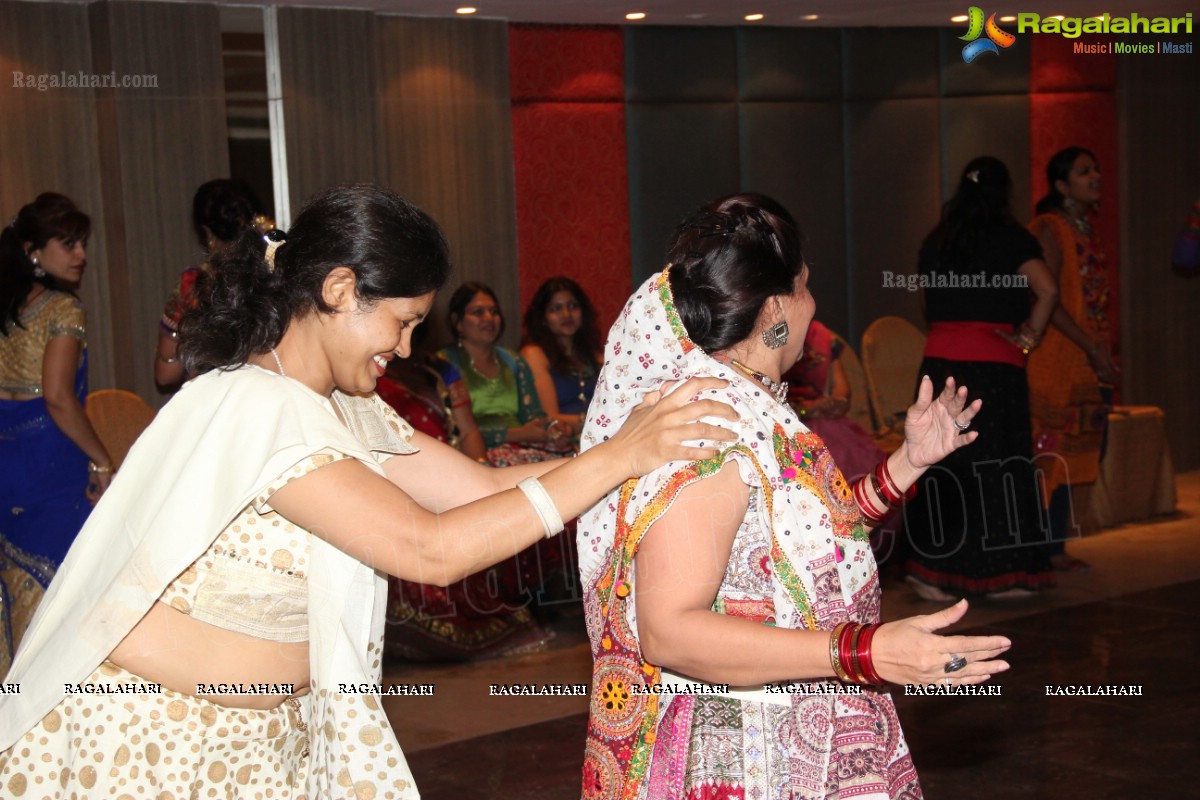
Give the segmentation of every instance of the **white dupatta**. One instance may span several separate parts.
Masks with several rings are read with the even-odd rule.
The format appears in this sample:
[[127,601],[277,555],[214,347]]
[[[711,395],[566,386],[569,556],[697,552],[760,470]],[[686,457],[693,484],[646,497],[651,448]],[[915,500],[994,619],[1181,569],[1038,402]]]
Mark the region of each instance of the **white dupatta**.
[[[20,684],[20,694],[0,695],[0,751],[11,747],[64,697],[64,685],[84,681],[138,622],[170,582],[202,554],[235,516],[284,471],[324,448],[338,449],[382,475],[377,455],[411,453],[411,428],[375,396],[359,397],[334,393],[354,433],[338,421],[332,402],[297,382],[252,365],[233,370],[208,372],[187,384],[135,443],[115,480],[84,526],[57,573],[25,635],[5,682]],[[339,695],[336,683],[380,683],[386,583],[373,569],[313,536],[308,579],[311,694],[304,698],[310,741],[307,793],[311,797],[358,797],[357,789],[369,782],[376,797],[412,800],[419,795],[377,695]],[[385,780],[378,777],[383,763],[392,763]]]

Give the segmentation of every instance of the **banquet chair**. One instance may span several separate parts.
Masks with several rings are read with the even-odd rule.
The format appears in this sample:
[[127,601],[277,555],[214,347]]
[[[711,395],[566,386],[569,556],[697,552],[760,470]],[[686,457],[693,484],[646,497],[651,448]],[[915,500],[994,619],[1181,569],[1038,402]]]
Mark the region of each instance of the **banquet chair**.
[[139,396],[129,391],[113,389],[105,389],[89,393],[86,400],[85,411],[97,434],[112,458],[116,467],[120,466],[133,443],[152,420],[156,412]]
[[926,336],[908,321],[896,316],[885,316],[874,321],[863,334],[861,356],[871,401],[878,422],[877,435],[885,434],[902,435],[906,411],[913,401]]
[[877,427],[873,417],[866,378],[862,363],[848,341],[834,332],[834,339],[840,344],[841,350],[840,360],[850,389],[850,406],[847,416],[866,431],[875,431]]

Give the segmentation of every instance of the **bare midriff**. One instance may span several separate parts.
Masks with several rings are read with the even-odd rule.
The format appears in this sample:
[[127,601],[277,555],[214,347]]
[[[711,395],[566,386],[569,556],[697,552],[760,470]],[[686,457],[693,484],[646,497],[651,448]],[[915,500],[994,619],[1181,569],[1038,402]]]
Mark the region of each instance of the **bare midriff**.
[[266,709],[277,707],[289,698],[288,694],[212,694],[199,688],[225,684],[293,686],[292,696],[307,694],[310,681],[308,642],[274,642],[226,630],[195,619],[162,603],[157,602],[108,657],[113,664],[167,689],[184,694],[201,696],[218,705],[241,708]]
[[11,400],[22,401],[36,399],[38,395],[23,393],[19,393],[2,390],[0,390],[0,400]]

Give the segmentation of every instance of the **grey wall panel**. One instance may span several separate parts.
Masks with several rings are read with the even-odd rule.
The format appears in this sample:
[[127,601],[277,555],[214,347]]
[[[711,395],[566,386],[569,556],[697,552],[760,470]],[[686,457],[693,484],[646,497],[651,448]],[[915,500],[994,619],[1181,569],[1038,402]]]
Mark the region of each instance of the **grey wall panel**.
[[846,255],[842,112],[840,103],[796,102],[740,103],[742,189],[761,192],[774,197],[792,212],[806,238],[805,254],[811,268],[809,286],[817,302],[817,317],[831,328],[849,337],[848,274]]
[[[515,347],[520,337],[512,126],[506,24],[496,21],[428,19],[379,15],[376,24],[379,47],[379,109],[382,131],[382,180],[426,209],[445,229],[455,267],[450,289],[464,280],[482,280],[493,287],[509,319],[503,343]],[[441,292],[432,327],[439,338],[446,335],[440,321],[449,292]]]
[[[962,50],[965,43],[956,37],[964,34],[962,29],[939,29],[938,34],[941,68],[940,72],[941,92],[943,96],[994,94],[1025,94],[1029,92],[1031,40],[1027,37],[1018,37],[1013,45],[995,55],[987,54],[978,57],[969,64],[962,59]],[[1002,28],[1015,30],[1015,26],[1004,24]]]
[[970,159],[980,155],[992,155],[1005,162],[1013,179],[1012,207],[1019,221],[1025,222],[1030,204],[1030,174],[1029,99],[1027,95],[1007,95],[945,98],[940,103],[941,125],[941,172],[942,202],[948,200],[956,190],[963,168]]
[[289,195],[294,219],[309,196],[333,184],[377,180],[379,141],[376,110],[376,52],[375,43],[376,17],[372,12],[356,10],[280,7],[278,17],[282,85],[288,165]]
[[1196,399],[1200,394],[1200,371],[1196,367],[1196,343],[1200,338],[1200,275],[1173,274],[1170,265],[1171,246],[1183,223],[1190,204],[1200,198],[1200,104],[1200,57],[1165,56],[1118,59],[1118,121],[1120,128],[1120,207],[1122,211],[1120,266],[1122,400],[1127,403],[1157,405],[1164,409],[1173,459],[1177,470],[1200,469],[1200,416],[1196,412]]
[[633,259],[633,283],[635,287],[660,268],[667,240],[678,221],[705,202],[740,189],[737,104],[678,104],[658,105],[632,104],[627,105],[631,247]]
[[625,42],[626,100],[632,102],[734,101],[737,96],[737,50],[735,28],[631,27],[626,29]]
[[842,30],[845,91],[846,99],[899,98],[933,96],[938,93],[939,81],[938,28],[860,28]]
[[847,230],[849,262],[851,266],[850,315],[853,341],[857,343],[864,328],[881,315],[900,315],[923,327],[916,292],[885,286],[885,270],[895,274],[915,272],[917,254],[921,241],[937,222],[940,207],[939,176],[939,124],[938,101],[934,98],[846,103],[847,203]]
[[738,61],[741,99],[750,101],[781,100],[840,100],[842,91],[841,33],[834,29],[763,28],[739,27],[737,31]]

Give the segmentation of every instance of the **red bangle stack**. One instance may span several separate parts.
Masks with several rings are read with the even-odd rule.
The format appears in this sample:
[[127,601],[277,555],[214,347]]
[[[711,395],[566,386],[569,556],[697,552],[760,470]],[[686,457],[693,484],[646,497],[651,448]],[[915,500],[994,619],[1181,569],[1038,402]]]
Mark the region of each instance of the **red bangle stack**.
[[873,473],[885,500],[889,506],[897,506],[913,498],[917,490],[915,482],[902,496],[889,471],[887,458],[878,463]]
[[832,666],[835,674],[843,682],[867,685],[885,683],[874,667],[871,652],[871,642],[878,625],[840,623],[832,633],[830,650]]
[[[873,483],[874,479],[872,475],[868,474],[852,486],[852,493],[864,517],[873,525],[881,524],[886,515],[886,511],[882,514],[875,510],[875,506],[870,502],[867,493],[868,479]],[[876,496],[883,497],[876,489]]]

